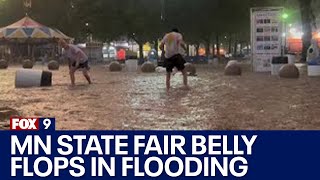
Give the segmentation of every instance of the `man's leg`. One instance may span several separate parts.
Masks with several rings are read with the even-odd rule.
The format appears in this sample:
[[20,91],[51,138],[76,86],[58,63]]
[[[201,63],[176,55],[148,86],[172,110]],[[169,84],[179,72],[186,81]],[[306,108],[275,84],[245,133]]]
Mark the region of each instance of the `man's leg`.
[[71,81],[71,85],[74,86],[75,84],[75,70],[76,72],[75,68],[71,67],[69,72]]
[[176,64],[178,70],[182,72],[183,76],[183,83],[185,87],[185,88],[189,89],[188,82],[188,78],[187,71],[185,69],[185,65],[184,65],[186,62],[180,54],[178,57],[177,64],[177,66]]
[[85,67],[82,72],[83,72],[84,77],[85,77],[89,84],[92,84],[90,76],[87,69]]
[[172,59],[165,59],[165,63],[166,71],[167,72],[166,75],[166,88],[168,94],[170,90],[170,84],[172,71],[174,67],[174,65],[172,61]]
[[185,69],[184,69],[181,71],[183,75],[183,82],[185,87],[189,88],[188,85],[188,78],[187,73]]
[[171,72],[167,72],[166,79],[166,87],[168,93],[170,89]]

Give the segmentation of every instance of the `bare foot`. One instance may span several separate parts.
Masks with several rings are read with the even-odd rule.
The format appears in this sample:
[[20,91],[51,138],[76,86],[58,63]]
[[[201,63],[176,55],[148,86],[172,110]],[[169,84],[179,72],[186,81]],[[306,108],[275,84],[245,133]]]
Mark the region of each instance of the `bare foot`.
[[168,88],[166,91],[167,96],[168,95],[170,94],[170,90]]
[[184,90],[191,90],[190,86],[187,85],[182,88]]
[[70,90],[72,90],[76,88],[75,84],[70,84],[66,87]]

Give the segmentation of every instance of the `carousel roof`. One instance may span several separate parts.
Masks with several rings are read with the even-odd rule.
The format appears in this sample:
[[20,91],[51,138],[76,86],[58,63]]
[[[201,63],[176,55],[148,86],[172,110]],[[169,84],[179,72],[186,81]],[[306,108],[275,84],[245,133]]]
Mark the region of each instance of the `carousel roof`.
[[71,38],[64,34],[60,31],[58,29],[50,28],[39,23],[30,18],[30,17],[26,16],[20,20],[8,26],[1,28],[0,29],[0,39],[9,39],[7,40],[14,39],[19,39],[23,40],[24,39],[54,39],[52,38],[65,39],[69,40],[73,38]]

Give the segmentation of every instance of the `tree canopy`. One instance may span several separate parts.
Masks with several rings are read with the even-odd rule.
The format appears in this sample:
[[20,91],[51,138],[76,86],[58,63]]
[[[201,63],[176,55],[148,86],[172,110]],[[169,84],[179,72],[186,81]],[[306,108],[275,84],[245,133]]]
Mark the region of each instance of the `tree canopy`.
[[[46,25],[60,29],[68,35],[81,40],[89,33],[93,34],[93,38],[105,42],[115,40],[122,37],[126,37],[136,41],[139,45],[148,42],[154,42],[161,37],[173,27],[179,28],[184,35],[189,44],[210,43],[217,41],[219,35],[222,37],[227,36],[238,42],[245,41],[249,42],[250,32],[250,8],[261,6],[283,6],[287,8],[291,18],[300,19],[307,35],[311,28],[306,24],[311,23],[315,11],[312,7],[311,3],[316,3],[316,0],[228,0],[163,0],[77,0],[32,0],[32,7],[28,14],[36,20]],[[0,0],[0,26],[5,26],[23,17],[27,11],[24,7],[22,0]],[[306,35],[305,42],[311,37]]]

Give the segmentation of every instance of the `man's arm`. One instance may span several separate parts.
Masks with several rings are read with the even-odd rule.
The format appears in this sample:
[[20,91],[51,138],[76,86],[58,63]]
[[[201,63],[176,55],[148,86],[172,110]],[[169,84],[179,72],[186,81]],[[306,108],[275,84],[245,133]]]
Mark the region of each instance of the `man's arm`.
[[185,42],[183,40],[181,43],[181,47],[186,51],[187,51],[187,46]]
[[160,44],[160,50],[163,51],[164,51],[164,47],[167,35],[165,35]]
[[76,67],[78,67],[80,63],[80,59],[82,58],[82,54],[79,50],[76,54]]
[[183,39],[182,35],[180,41],[180,45],[186,52],[187,50],[187,46]]
[[82,54],[81,54],[80,50],[78,50],[74,48],[72,48],[72,53],[76,54],[75,55],[74,58],[75,56],[74,62],[75,60],[76,65],[75,63],[75,68],[77,68],[78,67],[80,63],[80,59],[82,58]]
[[161,42],[160,46],[160,50],[163,51],[164,51],[164,42]]

